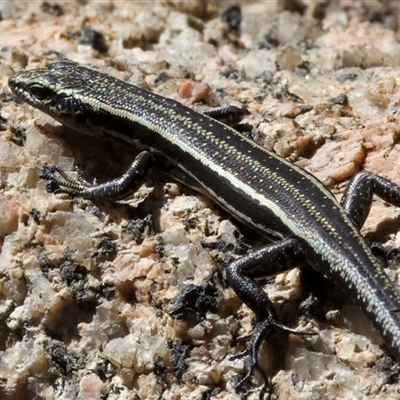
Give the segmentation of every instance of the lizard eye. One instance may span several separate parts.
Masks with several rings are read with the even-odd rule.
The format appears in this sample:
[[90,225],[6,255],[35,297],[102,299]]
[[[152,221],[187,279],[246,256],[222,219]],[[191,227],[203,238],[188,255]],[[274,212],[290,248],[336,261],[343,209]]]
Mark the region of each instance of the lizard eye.
[[34,98],[39,101],[41,101],[51,96],[51,90],[48,89],[41,86],[33,86],[31,89],[31,93]]

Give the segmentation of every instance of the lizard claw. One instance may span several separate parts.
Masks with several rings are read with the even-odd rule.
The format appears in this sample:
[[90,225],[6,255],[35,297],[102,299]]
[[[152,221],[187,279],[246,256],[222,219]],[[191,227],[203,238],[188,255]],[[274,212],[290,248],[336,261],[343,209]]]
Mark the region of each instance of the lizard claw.
[[264,399],[266,395],[270,396],[270,382],[266,372],[260,365],[257,358],[260,346],[262,342],[275,328],[285,332],[297,335],[315,335],[318,333],[293,329],[279,323],[274,318],[269,318],[265,320],[258,322],[252,334],[239,337],[242,338],[246,336],[251,338],[249,348],[237,354],[230,357],[230,360],[233,360],[249,356],[250,362],[247,373],[235,386],[236,391],[242,391],[245,385],[251,378],[256,370],[260,373],[264,381],[264,383],[260,391],[260,400]]

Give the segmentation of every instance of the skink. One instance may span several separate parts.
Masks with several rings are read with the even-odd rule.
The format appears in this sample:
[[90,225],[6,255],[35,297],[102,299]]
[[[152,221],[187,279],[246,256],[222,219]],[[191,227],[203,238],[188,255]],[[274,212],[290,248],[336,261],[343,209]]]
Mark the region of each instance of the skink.
[[250,347],[250,369],[244,380],[248,379],[256,367],[267,381],[266,373],[258,366],[257,353],[261,342],[273,328],[295,333],[304,333],[284,326],[277,321],[271,302],[255,279],[288,269],[296,262],[305,262],[346,291],[349,298],[359,306],[376,327],[393,356],[400,362],[400,295],[395,285],[391,282],[365,242],[359,231],[368,215],[373,194],[396,206],[400,206],[400,187],[385,178],[363,171],[355,175],[349,184],[340,203],[319,180],[306,171],[249,140],[234,129],[207,115],[200,114],[173,100],[165,98],[112,77],[64,59],[45,68],[20,72],[9,79],[9,85],[15,94],[31,105],[48,114],[65,125],[82,133],[115,139],[141,151],[123,178],[98,186],[91,186],[85,182],[72,180],[63,171],[56,169],[62,176],[63,191],[87,197],[98,197],[120,199],[135,191],[145,178],[148,171],[157,159],[163,159],[173,168],[178,168],[234,216],[276,241],[230,264],[226,271],[227,280],[236,293],[256,314],[258,322],[253,332]]

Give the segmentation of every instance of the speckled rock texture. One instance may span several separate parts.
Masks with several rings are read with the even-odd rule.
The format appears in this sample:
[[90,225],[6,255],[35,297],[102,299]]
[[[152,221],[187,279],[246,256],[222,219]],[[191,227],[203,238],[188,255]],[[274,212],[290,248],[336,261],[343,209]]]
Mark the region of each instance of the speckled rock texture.
[[[245,135],[318,176],[339,198],[351,176],[362,168],[400,182],[400,133],[398,108],[400,100],[400,3],[396,1],[299,0],[247,2],[167,1],[150,2],[90,1],[0,1],[0,399],[44,399],[117,400],[134,399],[258,399],[262,379],[258,373],[243,393],[236,393],[235,384],[247,370],[246,359],[229,359],[248,346],[237,338],[252,331],[253,315],[225,283],[224,266],[265,243],[264,239],[234,220],[210,200],[154,171],[146,184],[130,199],[117,203],[98,203],[48,192],[39,172],[43,164],[57,164],[74,175],[76,165],[88,180],[104,181],[121,175],[137,153],[132,149],[65,129],[49,117],[17,100],[7,85],[8,78],[20,69],[40,67],[63,56],[193,107],[237,105],[250,111],[241,125]],[[363,313],[346,299],[345,288],[340,288],[306,267],[260,281],[275,304],[281,322],[292,327],[317,332],[316,336],[271,335],[262,347],[258,359],[272,381],[271,398],[280,400],[359,399],[400,399],[400,369]],[[395,251],[400,245],[400,210],[376,199],[363,232],[369,242],[381,242],[387,251],[387,274],[398,285],[400,266]]]

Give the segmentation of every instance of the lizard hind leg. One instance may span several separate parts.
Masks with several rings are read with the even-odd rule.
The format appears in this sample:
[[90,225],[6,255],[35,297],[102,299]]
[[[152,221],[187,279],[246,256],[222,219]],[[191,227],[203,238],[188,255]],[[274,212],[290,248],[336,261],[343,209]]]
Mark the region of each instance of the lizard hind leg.
[[261,344],[272,332],[278,330],[297,335],[314,335],[317,333],[298,330],[290,328],[282,324],[277,321],[272,303],[262,288],[257,284],[256,279],[282,272],[302,263],[303,261],[303,256],[295,239],[291,238],[270,244],[229,265],[226,272],[227,279],[233,289],[241,299],[256,315],[258,321],[251,335],[246,335],[245,338],[250,337],[250,341],[249,348],[245,351],[231,357],[231,359],[237,359],[249,356],[249,366],[247,374],[236,384],[236,390],[242,391],[245,385],[254,374],[256,369],[265,381],[260,393],[260,399],[264,398],[269,388],[269,380],[267,374],[258,362],[258,355]]

